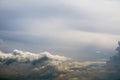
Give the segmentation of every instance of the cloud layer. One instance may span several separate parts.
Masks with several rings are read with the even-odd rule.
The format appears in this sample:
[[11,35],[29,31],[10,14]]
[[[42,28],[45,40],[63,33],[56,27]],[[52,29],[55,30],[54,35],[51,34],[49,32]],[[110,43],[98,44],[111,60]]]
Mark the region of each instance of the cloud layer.
[[[67,55],[74,58],[87,57],[89,57],[85,55],[95,55],[96,50],[98,50],[104,53],[105,54],[111,52],[110,54],[114,51],[113,47],[115,46],[118,40],[120,40],[119,33],[120,35],[119,29],[120,31],[120,22],[119,24],[120,18],[120,1],[116,0],[85,0],[70,0],[72,1],[66,0],[43,0],[14,0],[8,1],[10,0],[1,0],[0,3],[0,50],[4,51],[5,52],[9,52],[15,49],[25,50],[35,52],[47,51],[51,52],[56,53]],[[92,46],[89,51],[88,46],[89,48],[89,46]],[[75,57],[73,53],[75,53]]]

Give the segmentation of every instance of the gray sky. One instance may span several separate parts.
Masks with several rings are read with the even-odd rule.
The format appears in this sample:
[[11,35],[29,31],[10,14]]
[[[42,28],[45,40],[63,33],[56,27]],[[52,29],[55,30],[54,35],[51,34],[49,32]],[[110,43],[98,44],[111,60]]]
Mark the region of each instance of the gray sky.
[[120,35],[119,37],[120,31],[120,1],[118,0],[0,0],[0,50],[5,52],[9,52],[15,49],[18,49],[28,51],[37,52],[46,51],[71,57],[80,59],[84,58],[87,59],[98,58],[102,59],[103,58],[107,55],[112,54],[114,50],[117,46],[117,41],[120,40]]

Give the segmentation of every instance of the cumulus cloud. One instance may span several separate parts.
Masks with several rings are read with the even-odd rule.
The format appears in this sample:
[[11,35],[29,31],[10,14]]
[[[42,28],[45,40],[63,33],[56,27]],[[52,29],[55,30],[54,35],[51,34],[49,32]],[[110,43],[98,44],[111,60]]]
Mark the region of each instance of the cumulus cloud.
[[[51,79],[59,75],[61,71],[59,68],[60,66],[64,66],[63,63],[70,60],[71,59],[64,56],[61,56],[49,53],[49,52],[34,53],[25,51],[23,51],[15,49],[12,53],[5,53],[1,51],[0,52],[0,79],[5,79],[20,80],[24,78],[26,80],[40,79],[42,80]],[[15,77],[12,77],[13,76]]]
[[69,60],[70,59],[63,56],[56,55],[52,55],[52,54],[48,52],[36,53],[26,52],[15,49],[13,52],[14,53],[6,53],[0,52],[0,62],[4,63],[8,63],[9,64],[15,62],[22,62],[23,63],[28,62],[32,62],[30,63],[35,62],[39,62],[36,64],[40,64],[39,61],[43,61],[41,60],[45,61],[43,60],[48,61],[51,63],[55,62],[59,63],[63,61]]

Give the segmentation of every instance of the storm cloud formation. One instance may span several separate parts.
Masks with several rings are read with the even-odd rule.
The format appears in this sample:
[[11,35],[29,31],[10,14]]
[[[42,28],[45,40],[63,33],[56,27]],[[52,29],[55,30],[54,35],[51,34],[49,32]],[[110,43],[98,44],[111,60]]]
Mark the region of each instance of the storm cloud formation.
[[106,70],[107,75],[107,79],[112,80],[119,80],[120,78],[120,42],[118,42],[119,46],[115,49],[119,52],[118,53],[111,57],[109,61],[108,60],[106,67],[107,65],[107,72]]

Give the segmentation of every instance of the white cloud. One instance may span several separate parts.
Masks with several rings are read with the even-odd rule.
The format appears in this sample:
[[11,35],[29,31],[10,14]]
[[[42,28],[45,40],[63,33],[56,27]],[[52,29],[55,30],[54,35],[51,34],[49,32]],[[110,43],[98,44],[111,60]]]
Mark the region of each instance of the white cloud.
[[[0,61],[4,61],[2,62],[7,61],[11,59],[15,60],[17,62],[28,62],[37,61],[38,59],[38,61],[42,59],[43,58],[48,58],[47,62],[48,61],[52,62],[50,63],[54,62],[61,63],[63,61],[69,60],[70,59],[63,56],[55,55],[53,55],[48,52],[37,53],[25,52],[18,50],[14,50],[13,53],[6,53],[0,52],[0,59],[3,59]],[[39,61],[38,64],[40,64]]]

